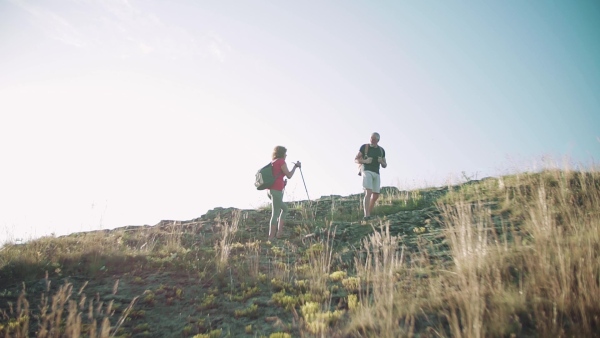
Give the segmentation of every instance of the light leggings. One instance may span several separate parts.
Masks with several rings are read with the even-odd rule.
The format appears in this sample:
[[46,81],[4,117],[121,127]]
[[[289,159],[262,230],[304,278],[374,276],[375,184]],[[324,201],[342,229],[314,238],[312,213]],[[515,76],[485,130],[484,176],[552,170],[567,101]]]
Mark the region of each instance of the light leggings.
[[274,231],[273,226],[277,226],[279,220],[284,220],[287,213],[287,206],[283,202],[283,191],[270,189],[268,195],[272,202],[272,213],[270,221],[271,231]]

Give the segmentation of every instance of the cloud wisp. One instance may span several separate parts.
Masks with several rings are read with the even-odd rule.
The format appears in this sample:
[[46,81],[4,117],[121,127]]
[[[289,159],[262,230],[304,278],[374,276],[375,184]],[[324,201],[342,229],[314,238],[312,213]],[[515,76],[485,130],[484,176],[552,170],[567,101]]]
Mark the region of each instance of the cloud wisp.
[[148,11],[140,6],[135,6],[127,0],[105,1],[72,1],[67,5],[52,1],[43,3],[26,0],[11,0],[11,2],[27,13],[30,18],[29,22],[40,31],[41,35],[65,45],[120,58],[132,58],[149,55],[173,60],[192,59],[211,59],[223,63],[232,48],[215,31],[202,32],[184,27],[167,18]]

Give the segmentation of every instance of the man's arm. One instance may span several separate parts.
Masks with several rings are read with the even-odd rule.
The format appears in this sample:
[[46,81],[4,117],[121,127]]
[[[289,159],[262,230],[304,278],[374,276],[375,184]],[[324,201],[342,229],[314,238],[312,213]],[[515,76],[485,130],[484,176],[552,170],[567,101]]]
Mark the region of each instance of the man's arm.
[[385,149],[384,151],[382,147],[381,149],[382,149],[383,156],[378,159],[378,162],[381,164],[382,168],[386,168],[387,166],[387,162],[385,156]]
[[359,151],[355,158],[355,163],[360,164],[364,163],[363,162],[363,156],[362,152]]
[[380,163],[382,168],[386,168],[387,166],[386,158],[384,157],[380,157],[379,159],[379,163]]
[[362,164],[369,164],[371,163],[373,158],[371,157],[364,158],[362,152],[359,152],[355,158],[355,163]]

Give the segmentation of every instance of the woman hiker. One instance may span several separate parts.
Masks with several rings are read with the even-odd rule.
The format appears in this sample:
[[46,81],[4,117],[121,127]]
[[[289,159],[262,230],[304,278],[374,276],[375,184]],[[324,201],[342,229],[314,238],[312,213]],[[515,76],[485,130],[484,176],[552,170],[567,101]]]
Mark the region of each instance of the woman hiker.
[[284,176],[291,179],[296,169],[301,167],[300,161],[296,162],[292,170],[290,172],[284,159],[287,157],[287,149],[282,146],[276,146],[273,151],[272,158],[272,170],[275,181],[268,191],[268,196],[272,203],[272,214],[270,219],[269,234],[269,239],[280,238],[283,236],[283,230],[284,220],[287,214],[287,207],[283,202],[283,191],[288,180],[284,181]]

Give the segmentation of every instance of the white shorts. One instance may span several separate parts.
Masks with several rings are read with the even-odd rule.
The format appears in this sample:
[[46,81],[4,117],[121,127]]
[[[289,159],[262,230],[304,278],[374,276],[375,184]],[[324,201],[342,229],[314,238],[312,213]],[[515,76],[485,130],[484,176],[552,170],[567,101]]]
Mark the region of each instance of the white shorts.
[[370,190],[374,193],[380,193],[380,175],[377,173],[370,171],[364,171],[363,169],[362,173],[363,181],[363,188],[366,190]]

